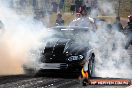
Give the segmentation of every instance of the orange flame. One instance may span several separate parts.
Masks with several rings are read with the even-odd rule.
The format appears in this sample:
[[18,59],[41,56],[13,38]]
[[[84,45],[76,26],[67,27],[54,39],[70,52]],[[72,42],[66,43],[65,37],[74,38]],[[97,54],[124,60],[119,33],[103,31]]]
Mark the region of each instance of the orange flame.
[[89,76],[87,71],[83,71],[85,70],[82,68],[81,72],[82,74],[83,79],[84,78],[88,78]]

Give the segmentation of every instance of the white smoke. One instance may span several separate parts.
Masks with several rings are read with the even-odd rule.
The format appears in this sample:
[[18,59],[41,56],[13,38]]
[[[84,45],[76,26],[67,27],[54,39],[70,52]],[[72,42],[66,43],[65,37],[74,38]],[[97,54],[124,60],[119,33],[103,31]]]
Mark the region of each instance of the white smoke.
[[[9,3],[5,5],[4,3],[8,1],[4,0],[0,0],[0,20],[4,23],[5,29],[4,27],[5,30],[3,35],[1,35],[0,42],[1,43],[0,48],[0,74],[18,74],[23,73],[22,65],[26,62],[29,67],[39,67],[41,64],[39,62],[40,53],[39,48],[45,45],[45,42],[48,37],[52,35],[47,30],[47,28],[42,25],[41,22],[37,22],[32,20],[33,17],[29,16],[20,15],[16,14],[16,12],[9,8],[8,7]],[[126,40],[124,34],[121,33],[114,29],[110,30],[107,30],[105,23],[104,23],[100,25],[104,25],[103,27],[99,27],[96,32],[92,32],[84,34],[81,34],[81,39],[83,39],[79,42],[82,43],[86,45],[89,45],[94,49],[96,57],[96,67],[95,72],[96,70],[96,76],[107,77],[112,77],[131,78],[132,72],[131,64],[130,63],[130,59],[131,59],[127,52],[124,48],[125,40]],[[107,15],[111,15],[115,14],[112,4],[106,2],[102,4],[100,3],[99,5],[104,13],[107,13]],[[38,53],[37,57],[35,54],[34,59],[29,52],[30,51],[34,52],[32,51],[36,49]],[[92,14],[98,14],[99,10],[96,9]],[[43,41],[42,45],[41,43],[42,37],[44,41]],[[33,47],[35,48],[32,50],[32,46]],[[88,21],[84,22],[85,23]]]
[[[83,39],[78,43],[84,43],[82,44],[87,45],[93,48],[95,53],[95,75],[101,77],[105,77],[122,78],[132,78],[131,76],[132,74],[131,62],[131,58],[128,54],[128,53],[125,49],[126,40],[127,40],[126,36],[122,33],[118,31],[113,26],[111,29],[107,27],[109,23],[110,22],[103,21],[105,22],[97,21],[96,20],[96,24],[98,24],[97,30],[96,32],[89,32],[84,34],[80,34],[80,38]],[[94,17],[94,18],[98,16],[96,15],[103,14],[99,11],[102,11],[104,15],[113,16],[113,17],[117,15],[116,14],[114,8],[113,3],[109,2],[105,0],[104,2],[99,2],[98,9],[96,8],[91,11],[91,15],[90,16]],[[75,23],[75,19],[72,23],[74,22],[74,24],[78,24],[78,26],[84,26],[86,24],[87,27],[89,27],[87,23],[88,17],[82,17],[81,20],[77,20]],[[110,23],[112,23],[111,21]],[[83,25],[82,24],[83,22]],[[70,25],[71,27],[71,24]],[[87,41],[89,42],[86,42]]]
[[115,16],[116,15],[115,12],[115,2],[117,6],[117,4],[116,1],[112,1],[104,0],[102,1],[98,1],[98,6],[102,12],[104,14],[102,15],[111,16]]
[[[131,62],[131,58],[128,54],[128,52],[124,49],[125,47],[126,41],[127,39],[124,34],[118,31],[114,27],[110,30],[107,30],[107,28],[102,29],[98,29],[96,33],[97,38],[96,45],[92,47],[97,49],[96,58],[96,75],[103,77],[108,77],[125,78],[132,78],[131,76],[132,74]],[[99,8],[101,8],[103,10],[104,14],[112,16],[116,16],[114,6],[115,3],[114,2],[106,1],[102,3],[99,3]]]
[[107,30],[101,29],[96,32],[97,39],[96,42],[94,42],[93,41],[91,45],[93,45],[93,43],[94,43],[93,49],[94,47],[96,52],[95,54],[96,56],[96,74],[97,76],[106,77],[120,77],[122,78],[127,77],[131,77],[132,72],[130,60],[130,57],[125,49],[124,50],[125,40],[126,40],[124,35],[119,32],[114,30],[115,29],[112,29],[112,33],[105,31]]
[[[38,65],[39,61],[36,55],[34,58],[30,58],[28,57],[32,54],[28,52],[31,51],[31,50],[33,46],[36,50],[37,49],[42,46],[41,41],[43,37],[43,41],[45,44],[45,41],[44,41],[47,37],[51,35],[52,34],[48,33],[47,28],[43,26],[43,24],[42,23],[38,21],[34,21],[32,16],[19,15],[12,9],[9,6],[10,3],[8,1],[10,0],[0,0],[0,20],[2,21],[4,25],[4,29],[0,29],[3,30],[5,30],[4,31],[0,37],[0,44],[1,42],[0,49],[0,75],[11,74],[19,74],[23,73],[23,71],[22,67],[24,63],[28,63],[29,66],[33,66],[34,62],[37,62]],[[36,64],[35,68],[37,66]]]

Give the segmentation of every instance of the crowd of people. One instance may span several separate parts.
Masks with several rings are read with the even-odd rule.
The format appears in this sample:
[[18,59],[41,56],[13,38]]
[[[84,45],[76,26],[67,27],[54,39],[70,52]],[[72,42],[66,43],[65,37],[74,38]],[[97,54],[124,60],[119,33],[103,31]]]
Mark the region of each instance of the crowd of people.
[[[82,18],[76,21],[81,21],[76,23],[79,23],[79,25],[75,23],[74,25],[83,26],[83,27],[86,26],[93,25],[89,27],[93,27],[90,29],[97,29],[98,18],[90,18],[90,16],[89,16],[93,8],[94,9],[98,7],[97,4],[98,6],[97,0],[70,0],[70,9],[71,13],[75,15],[75,18]],[[128,49],[129,45],[132,44],[132,15],[129,15],[128,18],[129,19],[127,27],[123,28],[123,27],[120,21],[120,17],[116,17],[116,18],[115,22],[111,24],[107,24],[107,28],[109,29],[114,28],[112,29],[117,29],[118,31],[123,32],[128,35],[128,40],[126,44],[125,48]],[[65,22],[61,13],[62,13],[65,6],[65,0],[45,0],[45,3],[49,3],[50,4],[52,8],[51,11],[55,13],[57,13],[56,19],[55,22],[55,26],[60,26],[64,25]],[[40,20],[44,18],[44,14],[43,13],[45,12],[37,12],[34,14],[36,14],[34,18],[38,20]],[[35,0],[33,0],[34,11],[37,7],[37,1]],[[23,0],[24,2],[19,3],[21,4],[22,7],[24,5],[25,0]],[[99,20],[105,23],[108,23],[104,20],[100,19]],[[130,13],[132,13],[132,9],[131,8]]]
[[[132,43],[132,15],[129,15],[128,18],[129,20],[126,27],[123,27],[120,20],[120,17],[117,16],[115,19],[115,22],[114,22],[110,24],[105,21],[106,20],[99,19],[99,20],[101,23],[101,21],[105,23],[106,26],[107,24],[106,29],[107,29],[111,31],[113,29],[123,33],[128,36],[126,37],[128,38],[125,46],[125,49],[129,49],[128,48]],[[73,22],[72,27],[73,25],[76,26],[88,27],[94,30],[93,31],[97,30],[95,29],[100,29],[96,27],[99,25],[96,23],[99,23],[99,22],[96,21],[98,21],[98,18],[96,18],[94,19],[87,16],[87,13],[84,9],[81,13],[81,17],[80,15],[76,17],[80,19],[78,20],[76,20],[75,24],[73,20]],[[56,26],[60,25],[64,25],[64,21],[61,14],[59,13],[57,16],[56,23],[57,25]],[[80,22],[77,22],[78,21]],[[80,24],[77,24],[78,23]]]
[[[89,11],[93,8],[98,6],[96,6],[97,4],[97,0],[70,0],[70,10],[74,15],[75,12],[79,12],[81,8],[82,9],[87,9],[85,10]],[[51,4],[52,8],[52,11],[55,12],[62,11],[64,9],[65,5],[65,0],[61,0],[57,1],[58,0],[52,0]]]
[[[70,4],[71,3],[70,10],[72,12],[72,14],[76,13],[76,17],[78,17],[78,18],[82,16],[83,17],[87,16],[87,14],[90,14],[92,8],[94,8],[97,5],[97,3],[95,4],[95,2],[96,0],[71,0]],[[58,15],[60,15],[60,13],[57,15],[57,19],[56,19],[56,22],[57,24],[62,25],[64,23],[64,20],[62,19],[62,16],[60,17],[60,16],[58,16]],[[58,19],[61,19],[60,22],[58,22],[59,20]],[[63,23],[61,23],[62,21],[61,20],[63,20]],[[94,5],[92,5],[94,1]],[[60,12],[60,11],[59,11]]]

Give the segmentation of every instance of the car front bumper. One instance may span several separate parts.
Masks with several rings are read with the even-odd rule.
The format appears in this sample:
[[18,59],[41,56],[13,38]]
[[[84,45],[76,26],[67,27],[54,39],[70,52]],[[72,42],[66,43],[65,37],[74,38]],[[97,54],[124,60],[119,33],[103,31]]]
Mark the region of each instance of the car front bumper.
[[43,63],[43,67],[40,68],[43,69],[64,69],[68,68],[68,64],[64,63]]
[[70,71],[80,71],[81,70],[83,66],[81,65],[79,64],[81,63],[42,63],[44,64],[42,68],[41,66],[41,69],[46,70],[60,70],[65,71],[63,70]]

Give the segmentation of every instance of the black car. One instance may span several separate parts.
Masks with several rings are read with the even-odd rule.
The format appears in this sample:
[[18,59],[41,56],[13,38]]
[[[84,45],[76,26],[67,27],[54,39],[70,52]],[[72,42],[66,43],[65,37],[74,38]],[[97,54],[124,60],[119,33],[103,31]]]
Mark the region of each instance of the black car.
[[[43,52],[41,54],[40,62],[43,63],[43,67],[41,67],[39,71],[38,70],[37,75],[41,73],[50,72],[56,72],[73,73],[81,73],[81,69],[82,69],[86,61],[89,62],[88,67],[87,65],[88,69],[89,76],[93,76],[94,66],[94,61],[95,55],[93,51],[88,44],[84,44],[85,42],[89,42],[87,40],[85,41],[82,35],[86,35],[84,34],[91,31],[86,27],[73,27],[57,26],[49,29],[49,30],[53,30],[54,32],[53,36],[49,39],[48,40],[44,49],[43,48]],[[23,70],[27,71],[26,69]],[[28,70],[29,72],[29,69]]]

